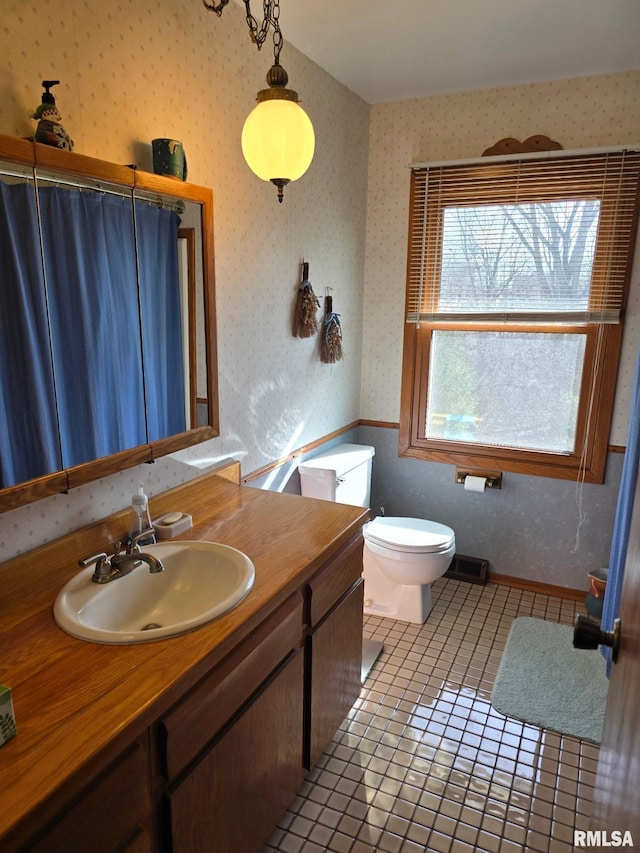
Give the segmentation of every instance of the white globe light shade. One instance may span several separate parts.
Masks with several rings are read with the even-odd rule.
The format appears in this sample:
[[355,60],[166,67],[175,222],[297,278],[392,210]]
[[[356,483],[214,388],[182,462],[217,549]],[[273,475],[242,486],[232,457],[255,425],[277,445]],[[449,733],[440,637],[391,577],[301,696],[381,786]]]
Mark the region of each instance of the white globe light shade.
[[258,103],[246,119],[243,129],[241,141],[244,158],[251,169],[261,180],[270,181],[276,179],[297,180],[305,173],[312,161],[315,147],[315,135],[311,121],[305,112],[296,101],[273,98]]

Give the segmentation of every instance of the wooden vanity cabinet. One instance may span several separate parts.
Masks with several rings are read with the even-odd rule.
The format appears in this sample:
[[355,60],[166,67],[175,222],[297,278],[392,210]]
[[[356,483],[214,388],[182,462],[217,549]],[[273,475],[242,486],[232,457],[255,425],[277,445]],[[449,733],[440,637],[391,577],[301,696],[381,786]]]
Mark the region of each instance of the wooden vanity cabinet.
[[162,853],[259,853],[296,794],[308,769],[315,764],[359,695],[362,646],[362,536],[357,535],[284,601],[209,670],[202,666],[202,677],[157,718],[125,751],[110,757],[97,777],[86,767],[69,804],[59,809],[47,801],[44,813],[55,817],[17,826],[14,840],[5,835],[1,853]]
[[165,824],[170,827],[171,853],[259,853],[285,810],[296,795],[307,770],[316,763],[359,695],[361,683],[363,582],[362,577],[362,539],[359,535],[319,570],[298,594],[292,597],[218,667],[205,677],[160,723],[166,763]]

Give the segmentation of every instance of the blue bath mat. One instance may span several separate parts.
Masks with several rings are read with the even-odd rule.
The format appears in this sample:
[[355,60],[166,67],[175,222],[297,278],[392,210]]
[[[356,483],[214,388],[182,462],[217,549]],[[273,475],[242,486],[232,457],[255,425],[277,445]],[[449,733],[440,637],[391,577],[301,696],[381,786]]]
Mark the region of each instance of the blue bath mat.
[[496,677],[491,699],[493,707],[504,715],[563,734],[599,743],[601,739],[608,684],[603,656],[596,650],[573,649],[573,627],[528,617],[519,617],[513,621]]

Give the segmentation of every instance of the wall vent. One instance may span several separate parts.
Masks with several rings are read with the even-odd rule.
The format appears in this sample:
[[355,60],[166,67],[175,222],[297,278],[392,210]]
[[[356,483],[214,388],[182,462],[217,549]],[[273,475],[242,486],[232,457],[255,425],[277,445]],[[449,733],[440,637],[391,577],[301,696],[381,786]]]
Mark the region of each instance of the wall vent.
[[489,562],[484,559],[455,554],[451,564],[444,576],[445,577],[477,584],[486,584],[489,572]]

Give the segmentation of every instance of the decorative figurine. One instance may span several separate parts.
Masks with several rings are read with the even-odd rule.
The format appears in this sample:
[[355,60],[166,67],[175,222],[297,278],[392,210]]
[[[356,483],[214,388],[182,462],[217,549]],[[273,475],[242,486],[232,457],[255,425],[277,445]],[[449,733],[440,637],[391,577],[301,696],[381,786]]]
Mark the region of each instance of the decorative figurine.
[[55,99],[49,90],[53,85],[57,85],[61,81],[55,80],[45,80],[41,82],[45,90],[42,96],[42,102],[30,117],[38,121],[35,135],[35,141],[70,151],[73,151],[73,142],[62,126],[61,122],[62,118],[56,106]]

